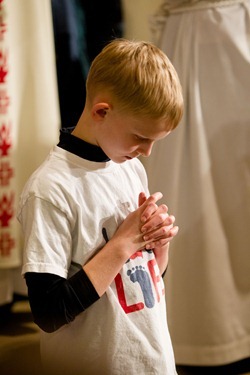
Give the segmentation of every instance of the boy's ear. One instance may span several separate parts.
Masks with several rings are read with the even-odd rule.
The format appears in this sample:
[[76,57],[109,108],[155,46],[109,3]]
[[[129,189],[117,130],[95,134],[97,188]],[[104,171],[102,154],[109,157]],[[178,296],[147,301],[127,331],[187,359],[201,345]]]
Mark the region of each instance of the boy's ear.
[[104,103],[104,102],[102,103],[97,103],[93,105],[91,113],[93,118],[96,120],[103,120],[106,116],[108,112],[110,109],[110,105],[108,103]]

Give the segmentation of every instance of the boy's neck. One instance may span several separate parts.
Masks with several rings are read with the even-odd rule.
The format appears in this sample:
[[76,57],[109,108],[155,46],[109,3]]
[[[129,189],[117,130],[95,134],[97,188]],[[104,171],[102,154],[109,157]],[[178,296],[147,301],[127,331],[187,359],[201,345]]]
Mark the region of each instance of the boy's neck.
[[83,140],[88,143],[94,145],[98,145],[98,144],[92,131],[91,120],[87,115],[85,111],[84,110],[76,126],[72,132],[72,135]]

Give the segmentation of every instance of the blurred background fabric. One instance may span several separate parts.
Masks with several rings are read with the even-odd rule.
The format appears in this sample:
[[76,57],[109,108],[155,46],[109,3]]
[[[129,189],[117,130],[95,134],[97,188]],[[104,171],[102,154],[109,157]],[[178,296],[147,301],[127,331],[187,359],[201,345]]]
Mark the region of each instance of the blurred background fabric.
[[121,0],[108,0],[104,1],[94,0],[51,0],[52,8],[54,32],[56,56],[57,77],[61,118],[61,127],[68,127],[75,126],[82,112],[85,102],[86,93],[85,86],[88,70],[91,63],[95,57],[108,42],[114,38],[123,36],[123,16]]
[[168,311],[168,320],[177,364],[201,366],[213,366],[227,364],[250,357],[250,230],[250,109],[250,1],[202,1],[164,2],[151,21],[155,33],[158,24],[160,33],[156,31],[158,45],[169,57],[178,72],[183,89],[185,107],[183,119],[177,129],[168,137],[155,145],[151,157],[142,160],[148,173],[150,191],[162,191],[171,213],[176,216],[176,221],[180,228],[179,234],[171,243],[170,264],[165,280]]
[[26,294],[26,287],[20,275],[20,269],[22,258],[22,242],[19,223],[16,218],[16,210],[20,193],[29,176],[44,159],[52,145],[56,142],[60,125],[60,119],[55,62],[53,31],[50,0],[7,0],[1,0],[0,5],[0,133],[0,269],[0,306],[12,301],[14,292]]

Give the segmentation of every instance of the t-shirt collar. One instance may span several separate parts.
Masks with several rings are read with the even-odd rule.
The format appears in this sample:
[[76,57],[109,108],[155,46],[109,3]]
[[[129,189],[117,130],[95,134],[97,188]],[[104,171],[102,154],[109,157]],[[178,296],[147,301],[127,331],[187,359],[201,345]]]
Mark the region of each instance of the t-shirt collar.
[[110,160],[108,157],[99,146],[93,145],[71,134],[75,127],[71,127],[69,128],[60,128],[60,135],[59,142],[57,146],[66,150],[67,151],[72,153],[84,159],[95,162],[107,162]]

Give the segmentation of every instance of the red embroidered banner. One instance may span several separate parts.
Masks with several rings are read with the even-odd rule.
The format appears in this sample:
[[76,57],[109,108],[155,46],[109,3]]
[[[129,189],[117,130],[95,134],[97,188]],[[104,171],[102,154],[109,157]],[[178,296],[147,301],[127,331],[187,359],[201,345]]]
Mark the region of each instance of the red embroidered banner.
[[3,275],[3,269],[9,269],[21,266],[23,245],[23,239],[20,225],[16,217],[19,197],[26,181],[32,173],[44,159],[53,145],[57,143],[60,124],[60,120],[57,85],[52,17],[51,10],[51,0],[0,0],[0,271]]
[[10,77],[9,56],[7,37],[8,30],[6,6],[6,0],[0,0],[0,268],[19,266],[20,262],[19,254],[16,248],[17,244],[17,225],[15,215],[15,204],[16,198],[14,186],[15,186],[15,164],[13,152],[13,142],[11,108],[11,100],[9,86]]

